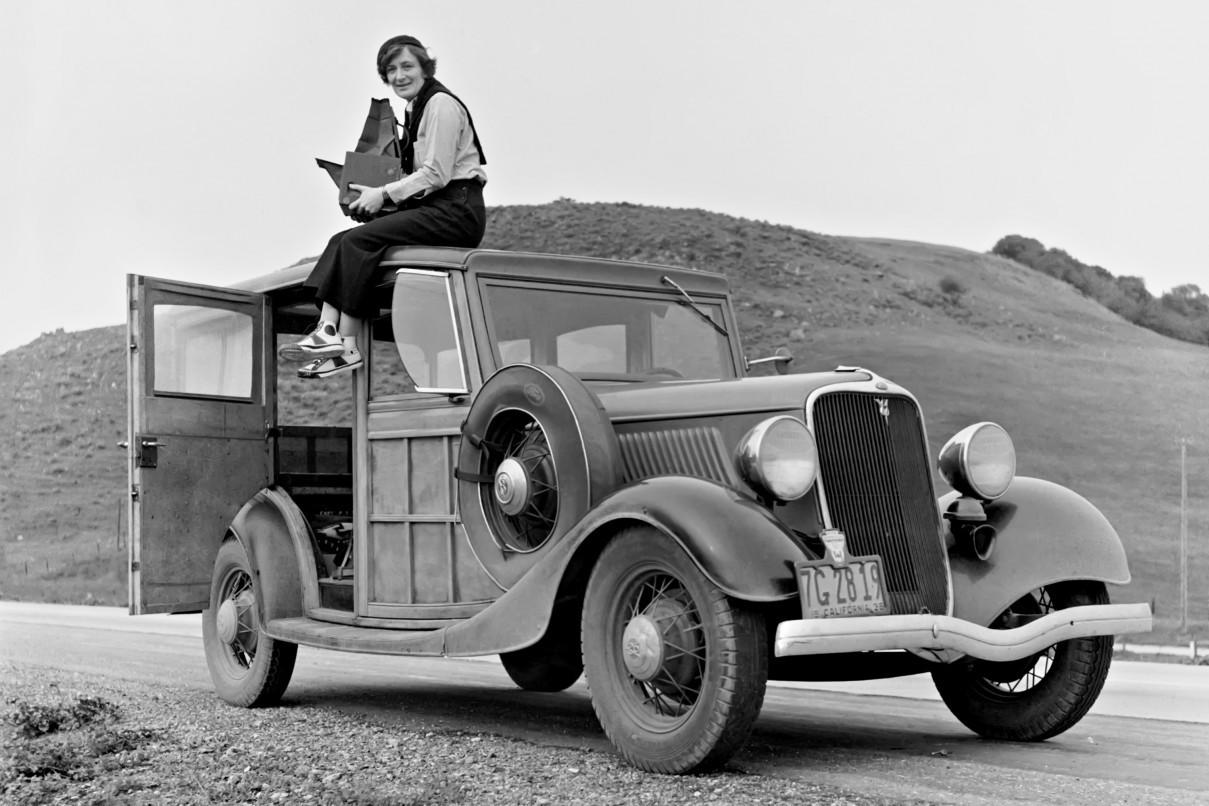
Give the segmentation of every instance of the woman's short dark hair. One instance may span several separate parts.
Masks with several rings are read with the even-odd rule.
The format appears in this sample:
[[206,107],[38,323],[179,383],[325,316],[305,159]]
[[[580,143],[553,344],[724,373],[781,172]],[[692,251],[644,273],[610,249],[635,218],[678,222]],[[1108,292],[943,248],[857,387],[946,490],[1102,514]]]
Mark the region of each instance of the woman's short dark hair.
[[425,76],[430,77],[435,76],[437,63],[435,59],[429,57],[427,50],[417,38],[407,35],[401,35],[390,38],[380,47],[377,58],[377,67],[380,78],[385,83],[387,79],[387,71],[391,62],[405,47],[409,48],[418,61]]

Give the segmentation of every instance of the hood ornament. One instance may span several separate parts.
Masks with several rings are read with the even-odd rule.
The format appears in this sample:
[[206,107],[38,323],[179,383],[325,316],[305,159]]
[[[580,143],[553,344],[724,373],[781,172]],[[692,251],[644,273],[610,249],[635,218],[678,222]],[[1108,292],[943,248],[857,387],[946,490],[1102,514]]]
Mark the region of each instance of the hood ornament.
[[890,415],[889,400],[885,398],[874,398],[878,408],[878,412],[888,426]]

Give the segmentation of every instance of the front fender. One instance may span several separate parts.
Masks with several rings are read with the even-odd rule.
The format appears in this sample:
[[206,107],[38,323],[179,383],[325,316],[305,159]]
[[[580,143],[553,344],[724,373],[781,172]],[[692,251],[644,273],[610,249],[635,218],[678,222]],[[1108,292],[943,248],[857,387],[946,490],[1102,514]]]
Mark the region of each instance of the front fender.
[[284,491],[268,487],[257,494],[238,512],[229,529],[243,546],[259,586],[257,599],[262,625],[274,619],[301,616],[308,610],[319,606],[318,574],[306,520],[294,501]]
[[791,536],[790,530],[761,505],[730,488],[701,478],[677,476],[667,476],[648,479],[623,489],[606,499],[593,514],[600,527],[618,519],[639,520],[650,524],[678,542],[707,578],[728,595],[741,600],[756,602],[780,601],[796,597],[798,593],[794,563],[808,558]]
[[[953,615],[981,626],[987,626],[1014,601],[1037,587],[1066,580],[1092,580],[1124,585],[1130,578],[1125,552],[1117,532],[1095,506],[1074,491],[1046,480],[1017,476],[1003,497],[984,506],[990,524],[996,528],[998,536],[989,561],[971,559],[951,548],[949,556],[953,581]],[[954,491],[939,499],[942,512],[959,495]]]
[[520,649],[537,642],[547,630],[556,600],[566,602],[582,597],[586,576],[604,546],[617,531],[635,523],[649,524],[678,542],[706,577],[731,597],[752,602],[775,602],[798,597],[794,562],[807,558],[786,527],[762,506],[725,486],[701,478],[670,476],[647,479],[610,494],[513,586],[483,612],[448,629],[445,652],[453,656]]

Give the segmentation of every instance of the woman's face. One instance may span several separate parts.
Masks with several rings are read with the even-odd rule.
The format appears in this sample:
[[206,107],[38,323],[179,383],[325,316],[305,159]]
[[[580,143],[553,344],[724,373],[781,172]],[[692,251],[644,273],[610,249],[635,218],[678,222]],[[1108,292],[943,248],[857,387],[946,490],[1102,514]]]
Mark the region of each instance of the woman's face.
[[420,90],[426,77],[423,73],[419,61],[409,47],[405,46],[396,56],[391,59],[387,66],[386,74],[387,82],[398,96],[406,101],[411,101],[416,97]]

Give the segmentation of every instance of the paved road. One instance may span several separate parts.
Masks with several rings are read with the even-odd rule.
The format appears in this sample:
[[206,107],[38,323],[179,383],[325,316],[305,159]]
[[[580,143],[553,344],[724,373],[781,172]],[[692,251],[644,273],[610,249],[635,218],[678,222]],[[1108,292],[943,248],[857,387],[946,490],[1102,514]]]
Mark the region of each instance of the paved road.
[[[979,740],[952,718],[938,700],[927,676],[843,684],[771,684],[753,738],[734,763],[750,772],[808,780],[899,800],[916,798],[969,804],[1060,802],[1101,806],[1112,803],[1205,803],[1209,794],[1209,668],[1119,661],[1114,663],[1104,694],[1088,716],[1071,731],[1047,743],[1024,745]],[[493,732],[548,745],[608,747],[594,719],[583,682],[555,696],[518,691],[493,660],[452,660],[351,655],[303,648],[287,699],[397,721]],[[0,602],[0,658],[209,690],[197,616],[127,617],[122,610]]]

